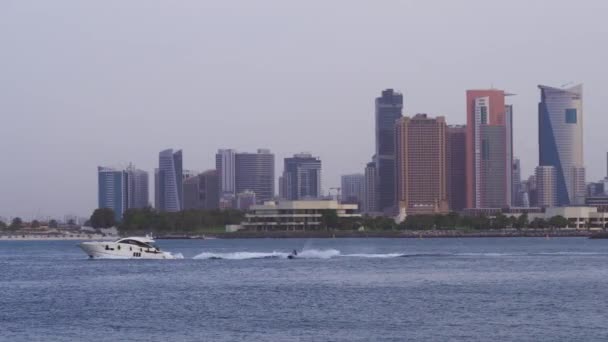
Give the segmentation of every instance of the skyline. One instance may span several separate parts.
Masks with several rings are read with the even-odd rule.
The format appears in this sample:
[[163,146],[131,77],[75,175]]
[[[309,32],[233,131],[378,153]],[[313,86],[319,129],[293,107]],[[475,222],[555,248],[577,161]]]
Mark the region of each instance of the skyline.
[[[235,151],[236,153],[255,154],[257,152],[247,151],[241,151],[232,147],[228,147],[224,146],[218,150],[226,150]],[[275,177],[275,191],[276,195],[280,194],[276,190],[280,185],[281,178]],[[322,195],[328,194],[330,186],[323,184],[321,189],[322,191]],[[125,164],[132,165],[132,161],[126,161],[119,163],[110,164],[112,168],[118,165],[123,165]],[[56,214],[56,216],[70,215],[70,214],[87,216],[85,212],[84,214],[79,213],[67,212],[62,214]],[[527,178],[527,177],[535,175],[536,169],[536,165],[532,171],[532,172],[528,174],[524,173],[523,172],[522,177]],[[282,163],[277,163],[275,160],[275,174],[279,170],[283,169]],[[207,167],[199,168],[203,172],[211,171],[215,165],[211,165]],[[414,117],[417,115],[429,115],[425,113],[417,113],[410,116],[406,113],[404,113],[404,117]],[[303,152],[299,152],[294,154],[289,154],[284,158],[280,159],[287,159],[291,158],[299,153],[305,153]],[[341,177],[350,173],[344,172],[338,176],[339,178],[336,184],[340,184]],[[155,188],[151,188],[149,193],[151,198],[155,195]],[[446,124],[452,126],[456,125],[457,126],[461,125],[461,123],[456,123],[446,122]],[[263,148],[249,147],[250,150],[266,150]],[[168,149],[170,150],[174,150],[181,153],[184,151],[178,147],[174,149]],[[586,181],[591,182],[601,180],[601,178],[596,179],[589,179]],[[212,157],[214,163],[210,164],[214,164],[216,160],[215,153]],[[152,172],[145,170],[143,170],[153,174],[156,168],[152,168]],[[18,215],[12,215],[0,215],[1,216],[9,217],[12,216],[20,216]],[[53,216],[52,214],[50,215],[40,214],[40,216]],[[152,207],[155,204],[151,202],[149,203]],[[491,88],[488,90],[497,90],[499,89]],[[568,88],[563,88],[564,92],[568,90]],[[547,87],[539,84],[538,87]],[[359,170],[353,170],[352,173],[357,173],[355,172]],[[102,167],[98,165],[99,166],[94,166],[97,168]],[[321,179],[326,180],[326,176]],[[166,151],[160,151],[161,154]],[[394,91],[399,92],[399,89]],[[608,153],[605,157],[608,158]],[[406,100],[404,97],[404,103]],[[518,157],[516,154],[514,157]],[[602,162],[598,164],[604,164]],[[154,180],[148,180],[151,182]],[[27,217],[26,215],[21,217]],[[30,216],[35,217],[36,215]],[[318,153],[314,155],[319,155]],[[186,170],[186,168],[183,169]]]
[[[0,83],[0,114],[10,119],[0,149],[1,165],[11,165],[0,170],[0,216],[87,215],[96,207],[95,170],[98,165],[134,164],[153,175],[158,151],[171,147],[184,150],[184,169],[212,170],[216,149],[230,147],[244,152],[267,147],[280,160],[300,151],[309,151],[323,160],[323,189],[340,185],[340,175],[361,172],[373,153],[374,99],[382,89],[392,88],[404,95],[404,115],[445,116],[448,125],[466,124],[465,89],[496,88],[517,94],[509,99],[514,111],[514,156],[521,160],[522,178],[527,178],[538,164],[538,84],[560,86],[571,81],[585,84],[584,156],[588,182],[606,176],[605,108],[608,102],[603,96],[608,72],[604,66],[608,51],[599,44],[608,32],[602,17],[608,7],[603,1],[587,2],[586,6],[560,1],[533,3],[522,1],[490,5],[497,9],[477,18],[473,13],[491,7],[481,1],[441,5],[447,10],[434,12],[432,24],[422,20],[435,4],[394,3],[391,11],[370,4],[337,1],[318,10],[321,2],[289,5],[263,1],[255,5],[232,2],[212,5],[187,2],[170,6],[160,4],[143,6],[141,1],[123,5],[119,16],[106,4],[71,4],[65,15],[67,2],[58,1],[38,9],[26,2],[6,2],[0,12],[0,38],[7,53],[0,57],[3,79]],[[496,44],[485,49],[466,49],[491,36]],[[331,18],[339,11],[342,26],[335,27]],[[491,33],[477,32],[484,24],[493,24]],[[316,28],[306,27],[311,17],[319,20]],[[574,42],[574,48],[564,50],[563,40]],[[518,17],[516,28],[503,19]],[[225,44],[242,36],[241,45]],[[277,17],[265,16],[271,5]],[[174,25],[155,25],[162,18]],[[275,162],[275,175],[283,169]],[[128,26],[137,19],[138,27]]]

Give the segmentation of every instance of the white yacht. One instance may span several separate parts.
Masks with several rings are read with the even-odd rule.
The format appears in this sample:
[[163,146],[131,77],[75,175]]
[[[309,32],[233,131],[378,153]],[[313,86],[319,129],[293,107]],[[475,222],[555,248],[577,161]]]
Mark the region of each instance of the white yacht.
[[158,247],[154,245],[154,241],[151,237],[147,236],[145,237],[130,237],[122,238],[114,242],[83,242],[79,245],[90,258],[115,258],[146,259],[176,259],[170,252],[161,251]]

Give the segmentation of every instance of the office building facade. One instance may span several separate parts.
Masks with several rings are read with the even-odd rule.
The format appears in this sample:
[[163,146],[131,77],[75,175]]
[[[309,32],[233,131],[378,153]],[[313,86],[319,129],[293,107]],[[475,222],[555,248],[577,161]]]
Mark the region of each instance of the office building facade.
[[375,101],[375,154],[377,181],[376,191],[378,204],[377,207],[380,211],[385,211],[393,209],[396,203],[395,164],[395,142],[394,129],[396,120],[402,117],[403,105],[403,95],[394,91],[393,89],[385,89],[382,93]]
[[195,209],[201,209],[210,210],[219,208],[219,178],[217,170],[209,170],[195,176],[185,179],[183,183],[184,210]]
[[174,212],[179,211],[183,209],[183,159],[181,150],[175,152],[170,148],[159,153],[159,166],[155,173],[155,189],[156,209],[161,211]]
[[517,158],[513,158],[512,177],[511,198],[512,196],[511,205],[514,207],[518,207],[522,206],[522,202],[521,179],[521,171],[520,160]]
[[108,208],[113,210],[117,222],[121,221],[122,217],[128,206],[128,174],[123,170],[119,170],[107,167],[98,166],[98,208]]
[[218,171],[218,175],[220,183],[220,190],[219,188],[220,195],[225,194],[235,194],[236,188],[236,162],[235,160],[237,152],[233,149],[219,149],[216,155],[216,170]]
[[141,209],[150,206],[149,197],[149,176],[148,172],[136,168],[131,164],[126,171],[127,175],[128,187],[128,208]]
[[446,160],[446,133],[447,127],[444,117],[431,118],[424,114],[418,114],[413,117],[405,117],[398,119],[395,126],[396,148],[396,178],[398,207],[405,210],[406,214],[425,214],[444,213],[449,210],[447,193]]
[[301,153],[289,158],[284,158],[284,170],[281,179],[281,190],[280,197],[287,200],[295,200],[316,199],[321,197],[321,160],[307,153]]
[[552,207],[556,206],[557,202],[556,185],[556,172],[555,167],[551,166],[539,166],[535,169],[536,191],[536,205],[541,208]]
[[582,84],[569,88],[556,88],[540,85],[541,99],[538,107],[539,115],[539,165],[555,167],[557,205],[562,206],[584,204],[585,191],[583,186],[585,177],[583,150],[583,93]]
[[356,204],[361,208],[362,208],[364,194],[365,174],[351,174],[347,175],[341,175],[341,203]]
[[268,149],[258,149],[257,153],[236,153],[235,158],[235,190],[237,194],[247,191],[251,191],[255,193],[257,203],[272,200],[275,195],[275,156]]
[[447,191],[450,210],[455,211],[462,211],[466,206],[466,126],[462,125],[447,126],[446,137],[446,163]]
[[501,90],[490,89],[488,90],[468,90],[466,95],[467,103],[467,135],[466,147],[467,151],[466,166],[467,208],[503,208],[511,206],[512,176],[512,107],[505,104],[505,92]]
[[368,213],[374,213],[378,212],[377,187],[377,164],[374,160],[366,165],[364,172],[365,179],[364,186],[363,208],[363,212]]

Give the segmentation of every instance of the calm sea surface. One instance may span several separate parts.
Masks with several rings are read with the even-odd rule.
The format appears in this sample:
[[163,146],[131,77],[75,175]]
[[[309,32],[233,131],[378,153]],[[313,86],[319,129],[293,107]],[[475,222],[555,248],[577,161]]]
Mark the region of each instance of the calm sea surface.
[[[157,261],[135,260],[89,260],[73,241],[0,241],[0,341],[425,341],[608,341],[608,240],[590,240],[582,238],[487,238],[473,239],[283,239],[158,241],[162,249],[183,255],[183,259]],[[300,259],[286,260],[287,252],[296,248],[303,251]]]

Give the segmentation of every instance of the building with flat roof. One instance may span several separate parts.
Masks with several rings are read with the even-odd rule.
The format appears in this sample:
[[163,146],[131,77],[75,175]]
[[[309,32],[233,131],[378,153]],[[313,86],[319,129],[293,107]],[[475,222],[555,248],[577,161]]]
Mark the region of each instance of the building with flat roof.
[[382,90],[381,96],[375,99],[375,143],[376,151],[375,155],[377,182],[376,191],[378,204],[376,205],[378,211],[384,211],[392,209],[396,205],[395,166],[395,145],[394,128],[396,120],[402,117],[403,103],[403,95],[391,89]]
[[281,178],[280,197],[287,200],[295,200],[316,199],[321,197],[321,161],[318,157],[314,157],[309,153],[300,153],[284,159],[284,170]]
[[467,174],[466,180],[467,192],[467,208],[504,207],[511,206],[512,174],[512,106],[505,104],[505,97],[509,95],[502,90],[492,89],[485,90],[467,90],[466,94],[467,104],[467,140],[466,144],[467,154],[466,160]]
[[396,152],[396,178],[398,207],[405,210],[406,214],[425,214],[446,213],[449,209],[447,193],[446,162],[446,125],[444,117],[431,118],[424,114],[417,114],[412,117],[405,117],[398,119],[395,128]]
[[251,191],[255,193],[256,199],[259,203],[273,199],[275,195],[275,156],[268,149],[258,149],[257,153],[237,153],[235,156],[235,171],[236,169],[235,186],[236,194]]
[[232,149],[219,149],[216,155],[216,171],[217,169],[220,184],[219,188],[220,196],[224,194],[235,194],[236,170],[235,162],[236,150]]
[[347,175],[341,175],[341,197],[340,199],[341,203],[358,204],[361,208],[363,202],[364,192],[365,174],[351,174]]
[[150,205],[149,198],[149,177],[148,172],[135,168],[132,164],[126,170],[128,178],[128,208],[137,208],[139,209],[144,208]]
[[254,230],[314,230],[324,228],[322,216],[325,211],[334,210],[339,218],[354,218],[361,217],[356,204],[341,204],[337,201],[333,200],[311,200],[309,201],[282,201],[276,202],[272,201],[266,202],[261,205],[254,205],[249,208],[250,212],[246,214],[246,221],[241,224],[245,229]]
[[455,211],[462,211],[466,206],[466,126],[462,125],[453,125],[447,127],[446,134],[446,181],[447,193],[450,210]]
[[185,179],[183,183],[184,210],[195,209],[203,209],[207,210],[219,208],[219,178],[216,170],[209,170],[195,176]]
[[364,191],[363,204],[362,212],[366,213],[374,213],[378,212],[377,189],[377,168],[374,160],[366,165],[364,173],[365,179],[363,191]]
[[122,221],[123,213],[128,209],[128,175],[126,171],[106,167],[98,166],[98,208],[109,208],[113,210],[116,222]]
[[599,229],[608,228],[608,213],[604,212],[599,212],[597,207],[579,206],[566,206],[564,207],[558,207],[546,208],[543,218],[547,220],[555,216],[561,216],[565,218],[569,221],[568,228],[583,230],[586,229]]

